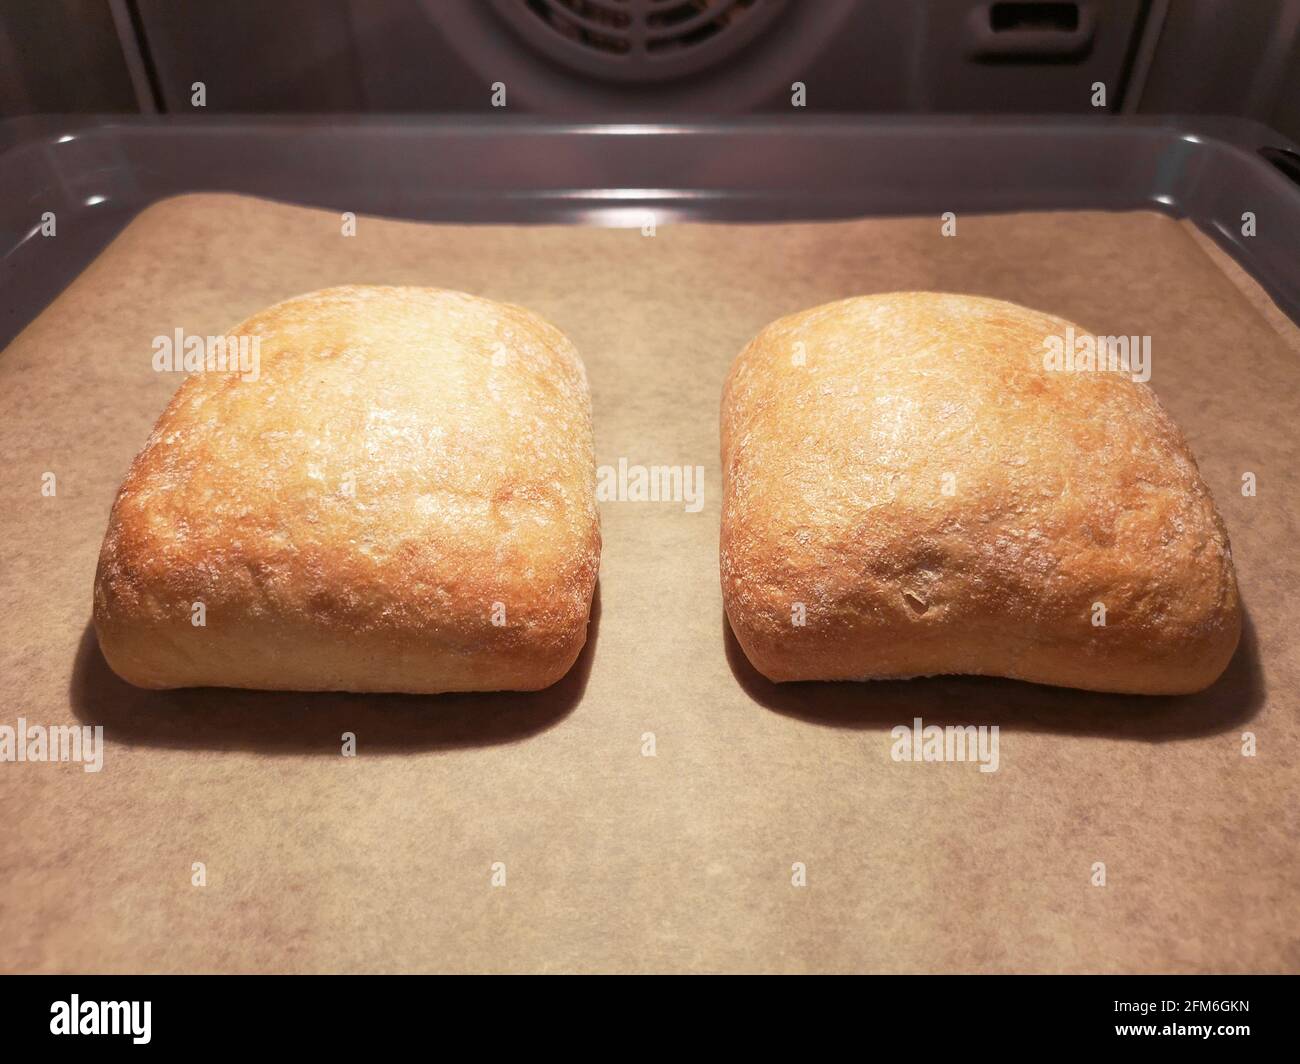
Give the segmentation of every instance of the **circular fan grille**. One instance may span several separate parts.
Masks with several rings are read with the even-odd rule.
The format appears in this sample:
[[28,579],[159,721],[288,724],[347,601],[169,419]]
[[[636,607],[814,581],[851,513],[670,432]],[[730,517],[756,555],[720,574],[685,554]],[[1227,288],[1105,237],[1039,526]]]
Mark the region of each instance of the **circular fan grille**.
[[782,8],[786,0],[493,0],[498,11],[535,47],[577,72],[628,81],[645,81],[684,76],[720,63],[746,45]]

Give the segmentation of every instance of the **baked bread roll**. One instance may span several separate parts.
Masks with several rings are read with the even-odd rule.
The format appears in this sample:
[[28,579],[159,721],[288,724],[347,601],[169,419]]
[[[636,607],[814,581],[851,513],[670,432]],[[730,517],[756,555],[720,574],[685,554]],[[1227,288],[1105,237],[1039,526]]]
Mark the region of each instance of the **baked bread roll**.
[[726,383],[721,416],[724,493],[721,535],[721,576],[726,613],[753,667],[773,681],[897,678],[953,673],[991,675],[1101,691],[1170,695],[1203,689],[1223,672],[1239,640],[1240,608],[1226,530],[1180,432],[1136,372],[1056,368],[1050,337],[1086,337],[1088,331],[1057,318],[997,300],[932,293],[899,293],[843,300],[786,317],[768,326],[737,356]]
[[253,373],[201,372],[182,383],[128,474],[111,512],[94,587],[94,619],[105,660],[127,682],[153,688],[207,685],[248,688],[422,693],[543,688],[565,675],[584,644],[600,551],[589,391],[583,364],[566,336],[527,310],[459,293],[426,288],[338,287],[300,296],[260,312],[231,331],[260,345],[260,364]]

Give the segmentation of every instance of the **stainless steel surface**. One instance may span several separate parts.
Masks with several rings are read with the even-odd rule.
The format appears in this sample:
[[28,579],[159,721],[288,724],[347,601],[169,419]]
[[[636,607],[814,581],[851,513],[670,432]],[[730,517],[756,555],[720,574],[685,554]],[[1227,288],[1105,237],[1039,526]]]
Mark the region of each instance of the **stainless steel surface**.
[[[648,209],[664,220],[776,220],[973,211],[1146,208],[1191,218],[1241,262],[1291,316],[1300,321],[1300,187],[1259,153],[1262,147],[1297,148],[1263,127],[1243,120],[1116,118],[741,119],[708,123],[560,124],[505,117],[491,121],[372,118],[337,120],[225,118],[221,117],[32,120],[0,126],[0,212],[4,272],[0,272],[0,344],[12,336],[140,209],[166,196],[195,191],[232,191],[338,210],[450,222],[559,222],[640,226]],[[39,219],[47,209],[58,215],[58,238],[42,237]],[[1257,236],[1242,236],[1241,217],[1248,210],[1260,220]]]

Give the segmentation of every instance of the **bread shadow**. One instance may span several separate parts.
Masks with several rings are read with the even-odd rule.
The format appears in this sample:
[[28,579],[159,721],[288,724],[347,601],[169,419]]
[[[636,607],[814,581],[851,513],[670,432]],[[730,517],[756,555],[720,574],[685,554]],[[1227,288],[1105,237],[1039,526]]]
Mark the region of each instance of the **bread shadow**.
[[600,591],[598,583],[593,598],[586,643],[568,674],[549,688],[532,692],[451,693],[436,695],[356,694],[333,692],[285,692],[214,688],[194,688],[159,691],[132,687],[112,672],[101,653],[92,623],[88,624],[79,645],[70,686],[71,709],[84,724],[102,725],[108,739],[176,749],[199,749],[338,756],[344,731],[356,734],[358,750],[393,752],[470,748],[518,742],[554,726],[571,712],[585,692],[599,631]]
[[1192,695],[1150,696],[1097,693],[992,677],[942,676],[903,681],[772,683],[754,669],[732,631],[724,612],[722,619],[727,660],[738,683],[753,700],[768,709],[820,725],[839,728],[886,729],[921,718],[928,725],[997,725],[1004,729],[1106,737],[1152,742],[1191,738],[1224,732],[1251,719],[1263,705],[1266,693],[1253,622],[1244,614],[1241,641],[1225,673],[1210,688]]

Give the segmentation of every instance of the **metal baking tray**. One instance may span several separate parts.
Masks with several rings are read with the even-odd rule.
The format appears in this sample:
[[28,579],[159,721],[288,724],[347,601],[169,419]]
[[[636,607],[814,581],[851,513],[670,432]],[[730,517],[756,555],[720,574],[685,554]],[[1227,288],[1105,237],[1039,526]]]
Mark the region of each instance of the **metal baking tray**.
[[[1076,209],[1154,209],[1195,222],[1245,268],[1292,319],[1300,323],[1300,148],[1257,123],[1232,118],[1032,117],[1009,119],[792,116],[682,124],[633,123],[565,124],[507,116],[465,119],[398,118],[56,117],[41,116],[0,122],[0,349],[8,343],[138,212],[159,199],[190,192],[225,191],[366,214],[445,222],[638,224],[648,209],[664,220],[783,221],[882,215]],[[57,240],[42,235],[41,217],[55,212]],[[1243,214],[1255,218],[1255,235],[1243,236]]]

